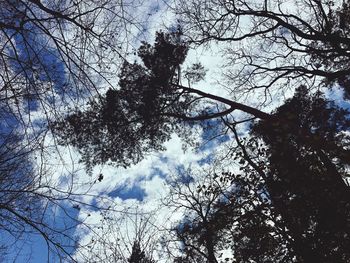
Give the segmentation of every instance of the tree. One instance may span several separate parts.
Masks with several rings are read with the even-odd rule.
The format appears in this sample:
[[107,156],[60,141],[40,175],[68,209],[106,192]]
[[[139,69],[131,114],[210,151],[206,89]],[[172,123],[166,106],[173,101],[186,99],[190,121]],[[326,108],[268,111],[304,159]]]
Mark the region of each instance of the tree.
[[25,243],[30,243],[29,237],[41,236],[47,244],[49,261],[52,251],[65,260],[73,261],[72,252],[79,245],[73,229],[78,225],[84,226],[84,215],[78,219],[76,214],[84,204],[81,200],[82,192],[74,193],[73,185],[77,186],[77,182],[62,186],[65,175],[57,179],[50,167],[51,153],[54,148],[58,149],[48,129],[48,123],[62,113],[62,108],[76,107],[79,101],[91,94],[97,94],[102,85],[110,85],[108,78],[113,71],[111,67],[119,64],[124,54],[124,42],[126,37],[132,37],[131,31],[138,23],[131,14],[127,6],[117,1],[59,1],[19,0],[5,0],[1,2],[0,19],[0,166],[1,174],[0,231],[7,248],[18,253]]
[[[82,155],[82,160],[90,167],[96,164],[110,162],[125,166],[138,162],[142,159],[145,152],[163,149],[162,145],[174,131],[180,132],[184,120],[189,122],[207,120],[228,115],[235,110],[240,110],[261,118],[269,118],[270,115],[259,110],[227,99],[209,94],[193,88],[182,86],[179,81],[179,68],[185,59],[188,48],[181,38],[181,31],[167,34],[158,32],[154,48],[145,42],[139,49],[139,56],[142,60],[143,66],[136,63],[132,64],[125,62],[121,71],[119,84],[120,90],[108,90],[104,97],[98,98],[90,103],[90,108],[85,111],[78,111],[67,116],[65,120],[54,123],[53,128],[57,131],[57,136],[62,138],[61,143],[73,145],[79,149]],[[215,107],[220,109],[216,112]]]
[[80,250],[80,255],[77,257],[79,262],[89,262],[93,263],[98,262],[144,263],[156,263],[155,258],[159,258],[158,251],[159,240],[161,235],[160,226],[156,225],[156,211],[144,211],[135,204],[135,206],[131,206],[127,209],[121,212],[117,213],[111,209],[107,211],[100,211],[100,219],[96,229],[89,229],[90,234],[85,236],[81,242],[88,249],[84,250]]
[[[43,99],[47,95],[52,95],[59,90],[60,96],[67,96],[67,99],[73,99],[73,95],[81,95],[88,91],[92,93],[98,90],[96,83],[96,76],[100,76],[99,83],[103,80],[108,82],[106,69],[119,62],[112,62],[117,57],[122,55],[121,45],[125,44],[120,40],[129,34],[132,27],[137,25],[137,20],[129,12],[128,6],[112,1],[101,1],[97,3],[90,1],[67,1],[59,4],[48,1],[26,0],[2,1],[2,10],[0,16],[1,41],[2,85],[2,92],[8,91],[7,99],[11,101],[26,96]],[[116,36],[120,34],[121,38]]]
[[[69,115],[64,121],[56,123],[55,127],[64,131],[61,135],[63,143],[72,144],[80,149],[84,161],[89,165],[111,161],[124,165],[139,161],[144,153],[161,149],[162,144],[172,132],[182,132],[195,123],[206,125],[210,119],[222,120],[222,125],[216,127],[231,130],[237,143],[241,147],[244,161],[263,178],[272,206],[281,217],[282,229],[287,231],[291,241],[291,249],[299,262],[309,262],[315,258],[322,262],[346,262],[349,258],[345,248],[347,244],[349,195],[348,190],[343,180],[348,174],[348,112],[327,101],[320,92],[309,91],[299,84],[294,97],[271,114],[263,112],[257,108],[239,103],[226,97],[222,97],[203,92],[190,86],[182,86],[180,68],[186,56],[186,49],[179,34],[175,32],[168,34],[158,33],[154,47],[144,43],[138,51],[143,64],[124,64],[120,79],[120,90],[109,90],[105,97],[92,103],[88,110]],[[251,69],[239,76],[238,80],[245,84],[252,79],[244,88],[262,88],[266,91],[272,91],[271,85],[282,85],[283,92],[288,87],[283,84],[282,80],[324,77],[326,82],[331,81],[341,83],[341,79],[347,77],[348,70],[343,62],[337,65],[343,69],[313,68],[315,64],[302,62],[311,57],[321,58],[323,54],[335,54],[340,61],[348,41],[346,37],[323,29],[326,18],[322,13],[323,4],[317,5],[318,1],[309,1],[317,26],[306,22],[297,16],[284,11],[282,2],[277,2],[277,12],[270,11],[267,5],[263,8],[257,4],[253,6],[243,1],[236,2],[218,2],[218,5],[209,5],[208,12],[220,13],[225,20],[215,19],[203,19],[204,26],[213,21],[216,25],[202,31],[208,33],[211,39],[215,39],[210,30],[227,33],[231,32],[229,24],[233,23],[235,31],[243,34],[229,39],[221,38],[215,40],[236,41],[252,37],[261,37],[262,41],[257,41],[264,51],[266,43],[283,45],[289,49],[292,58],[295,53],[307,55],[300,60],[284,58],[278,49],[272,49],[273,59],[277,66],[265,67],[266,60],[271,60],[269,56],[239,53],[243,54],[240,58],[248,59]],[[267,168],[265,172],[259,163],[255,163],[240,140],[235,128],[239,123],[260,119],[259,123],[254,123],[251,135],[255,134],[264,140],[268,149],[265,162]],[[252,26],[250,32],[244,33],[245,28],[239,24],[240,16],[251,18]],[[236,120],[231,113],[238,109],[254,117]],[[340,50],[329,50],[326,44],[335,45],[340,42]],[[311,48],[315,41],[320,43],[319,51]],[[268,83],[258,84],[254,78],[263,78]],[[327,211],[331,211],[335,218],[328,220]],[[122,152],[115,144],[126,146]],[[339,14],[348,7],[344,5],[343,9],[339,8]],[[300,51],[296,44],[305,48]],[[195,26],[202,26],[192,21]],[[279,60],[286,64],[278,64]],[[340,233],[347,233],[343,237]],[[287,64],[294,60],[292,65]]]
[[[258,174],[251,169],[245,168],[240,175],[227,172],[201,171],[188,171],[183,174],[175,181],[171,183],[172,187],[166,205],[183,214],[182,219],[173,227],[169,242],[178,244],[180,255],[174,258],[176,262],[259,262],[293,262],[294,253],[290,248],[287,231],[283,227],[279,218],[266,197],[266,191],[260,187],[264,187],[263,180]],[[182,178],[192,178],[192,180],[182,180]]]
[[345,132],[349,130],[349,112],[336,106],[327,100],[320,94],[311,97],[304,86],[298,88],[294,97],[278,108],[275,114],[280,121],[273,125],[262,121],[253,128],[256,133],[263,138],[269,148],[268,158],[269,162],[268,180],[267,184],[272,201],[278,207],[286,225],[294,239],[292,245],[298,256],[298,262],[309,262],[313,260],[321,262],[345,262],[349,260],[350,256],[348,252],[350,226],[349,222],[350,214],[349,206],[350,202],[350,188],[343,182],[349,175],[347,169],[350,160],[348,147],[349,135]]
[[132,252],[129,259],[128,260],[129,263],[153,263],[156,262],[152,260],[147,258],[144,251],[141,250],[140,245],[137,241],[133,244],[132,248]]
[[[343,182],[348,176],[349,151],[346,146],[349,139],[346,132],[349,128],[348,111],[340,108],[325,99],[321,93],[311,96],[304,86],[297,88],[296,95],[273,113],[275,121],[271,123],[267,120],[261,121],[253,127],[253,132],[264,140],[267,145],[257,145],[257,138],[252,137],[245,146],[241,143],[234,126],[226,123],[233,131],[241,151],[236,153],[241,165],[247,164],[241,168],[245,174],[236,176],[230,173],[226,179],[234,181],[234,197],[240,200],[248,200],[254,204],[254,197],[248,194],[252,191],[262,194],[260,190],[265,188],[267,199],[260,208],[257,200],[252,211],[246,211],[239,216],[234,212],[235,217],[229,215],[239,207],[234,206],[224,212],[214,210],[221,207],[220,202],[209,199],[216,192],[211,184],[200,187],[198,192],[205,190],[207,201],[203,201],[198,193],[192,190],[188,191],[178,187],[180,195],[174,195],[174,200],[186,200],[182,206],[198,214],[198,218],[189,213],[186,220],[175,232],[187,247],[187,257],[194,257],[197,251],[204,251],[197,242],[205,239],[206,228],[210,227],[210,237],[221,236],[215,227],[219,224],[228,225],[239,222],[245,225],[235,229],[237,237],[234,248],[235,258],[246,262],[250,260],[272,262],[309,262],[315,259],[320,262],[347,262],[349,258],[348,252],[349,212],[349,187]],[[261,166],[253,152],[266,156],[268,165]],[[260,185],[251,180],[252,172],[259,175],[262,181]],[[284,244],[280,250],[276,250],[276,244]],[[262,152],[264,147],[268,147],[267,153]],[[276,239],[271,239],[270,235],[276,235]],[[202,210],[209,212],[204,216]],[[262,214],[256,213],[261,208]],[[267,219],[274,224],[266,223]],[[270,218],[274,212],[276,217]],[[238,180],[241,176],[245,180]],[[246,187],[246,192],[242,191]],[[253,236],[249,235],[253,231]]]
[[323,82],[328,86],[332,83],[339,83],[345,91],[345,95],[349,93],[347,81],[349,73],[348,55],[350,40],[348,36],[349,28],[348,19],[349,1],[331,1],[305,0],[292,2],[283,0],[273,1],[224,1],[220,0],[192,1],[178,0],[175,9],[183,24],[185,34],[195,43],[200,44],[213,42],[223,44],[224,54],[227,61],[227,72],[230,82],[229,88],[239,96],[246,93],[262,94],[266,101],[271,101],[276,93],[284,93],[289,89],[293,89],[301,83],[314,87]]
[[[215,213],[215,208],[213,207],[218,200],[220,195],[221,194],[217,191],[208,192],[204,183],[196,187],[193,183],[195,177],[193,172],[187,171],[180,175],[178,179],[171,183],[171,190],[166,205],[175,210],[179,209],[183,209],[183,218],[173,230],[175,236],[173,242],[179,242],[183,254],[176,258],[180,263],[182,259],[186,262],[206,262],[213,263],[218,262],[218,245],[220,233],[211,220],[212,215]],[[219,185],[215,185],[215,180],[213,183],[208,175],[208,179],[204,182],[212,183],[206,187],[219,187]],[[208,195],[204,195],[203,191],[207,191]]]
[[[0,202],[0,230],[2,238],[1,243],[1,249],[5,250],[4,254],[13,255],[13,253],[19,253],[22,246],[36,235],[40,235],[47,244],[48,254],[49,259],[51,251],[64,258],[69,256],[69,251],[74,248],[74,236],[71,235],[71,227],[79,223],[73,218],[71,211],[66,211],[67,215],[67,220],[72,224],[69,228],[62,224],[52,221],[49,217],[53,216],[66,208],[56,205],[59,200],[63,200],[62,195],[58,195],[56,185],[46,176],[44,167],[38,168],[33,161],[35,151],[41,148],[41,140],[36,137],[25,138],[26,134],[19,129],[16,117],[12,112],[8,110],[8,106],[1,101],[0,128],[0,169],[1,173],[0,178],[1,185],[0,190],[1,201]],[[57,209],[55,212],[50,209]],[[69,196],[65,201],[69,201]]]

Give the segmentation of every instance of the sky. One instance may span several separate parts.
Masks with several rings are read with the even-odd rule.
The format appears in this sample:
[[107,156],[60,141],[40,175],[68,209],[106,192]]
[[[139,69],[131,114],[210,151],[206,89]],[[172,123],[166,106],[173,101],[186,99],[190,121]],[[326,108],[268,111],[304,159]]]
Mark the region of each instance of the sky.
[[[84,166],[79,162],[80,158],[78,153],[74,148],[58,146],[51,135],[47,134],[43,143],[47,150],[39,153],[41,158],[34,158],[44,164],[48,172],[46,180],[60,190],[72,189],[72,192],[81,195],[73,198],[73,202],[65,201],[60,204],[61,208],[53,207],[51,212],[43,212],[46,221],[58,228],[75,223],[70,219],[65,217],[65,213],[69,213],[72,218],[83,221],[84,225],[72,228],[68,234],[78,237],[83,247],[95,236],[101,235],[103,230],[84,226],[97,226],[103,217],[96,207],[106,208],[112,205],[115,212],[109,212],[109,216],[113,217],[115,222],[125,222],[125,225],[118,230],[122,236],[133,231],[134,211],[138,209],[147,215],[151,212],[156,213],[153,224],[168,227],[182,216],[178,213],[163,208],[162,202],[169,192],[169,182],[175,178],[182,171],[206,166],[212,158],[215,146],[221,141],[213,141],[196,150],[190,149],[184,150],[184,145],[181,139],[175,135],[165,144],[166,151],[158,153],[152,153],[139,163],[128,168],[123,168],[105,165],[95,167],[91,174],[87,174]],[[66,83],[70,80],[65,63],[60,59],[60,51],[53,45],[48,50],[46,39],[40,35],[35,28],[29,28],[30,30],[24,41],[21,35],[15,34],[14,42],[22,64],[18,64],[15,60],[11,66],[14,73],[30,79],[35,86],[39,83],[46,85],[52,85],[54,91],[47,98],[47,103],[58,106],[77,103],[80,93],[67,94],[65,87]],[[139,2],[136,9],[132,10],[133,16],[144,22],[141,31],[133,28],[131,44],[128,50],[133,50],[144,40],[152,42],[156,31],[175,26],[176,16],[169,10],[166,2],[156,0]],[[10,262],[46,262],[49,256],[50,262],[58,262],[58,258],[47,249],[46,243],[40,235],[34,234],[28,234],[22,239],[27,242],[17,242],[4,260]],[[190,51],[187,64],[200,61],[208,70],[209,81],[199,83],[204,91],[215,93],[214,85],[216,73],[213,69],[220,63],[220,59],[213,50],[198,49]],[[31,131],[33,135],[40,132],[49,113],[43,112],[49,108],[39,104],[36,100],[32,99],[24,103],[24,110],[28,115],[24,117],[27,122],[33,124]],[[68,250],[81,262],[85,262],[80,257],[81,250]],[[34,64],[33,68],[23,69],[22,65],[30,62]],[[63,238],[62,243],[71,244],[70,240]],[[130,60],[136,59],[131,51],[129,55]],[[206,139],[211,134],[202,134],[202,139]],[[21,122],[13,125],[21,129]],[[100,83],[102,92],[104,83],[102,79]],[[114,232],[102,234],[114,236]],[[116,85],[116,78],[110,82]],[[78,205],[79,201],[88,205]],[[104,178],[98,181],[100,175]],[[85,101],[81,101],[83,107]]]
[[[191,178],[178,176],[190,169],[196,170],[207,169],[217,153],[231,139],[229,135],[207,142],[213,131],[199,132],[198,144],[206,143],[195,149],[186,146],[181,138],[174,134],[170,140],[165,143],[165,151],[150,153],[139,163],[127,168],[116,167],[112,165],[97,165],[89,175],[80,160],[79,154],[75,148],[59,146],[51,135],[47,134],[43,143],[45,150],[37,156],[36,168],[43,162],[47,171],[47,181],[58,189],[75,193],[71,200],[66,200],[60,203],[61,208],[45,213],[46,219],[57,227],[72,225],[68,233],[78,238],[82,247],[75,250],[70,248],[72,255],[80,262],[84,262],[83,256],[90,252],[86,249],[95,237],[103,237],[114,241],[116,233],[125,240],[132,239],[136,228],[141,226],[138,214],[143,214],[154,225],[166,228],[181,220],[181,211],[175,211],[164,206],[164,201],[169,193],[169,187],[174,178],[187,181],[196,180]],[[29,78],[38,78],[34,81],[47,84],[48,80],[53,87],[52,96],[47,96],[47,103],[61,105],[57,110],[64,110],[86,105],[83,91],[67,95],[64,84],[70,81],[66,66],[60,58],[59,51],[54,45],[49,49],[42,48],[47,44],[44,39],[40,39],[40,35],[34,34],[26,37],[34,40],[33,49],[29,49],[22,42],[21,36],[17,35],[15,41],[22,60],[40,60],[36,63],[50,69],[44,72],[42,68],[38,68],[39,75],[29,75]],[[135,59],[134,52],[143,40],[152,43],[156,30],[174,27],[177,22],[177,18],[169,7],[171,1],[150,0],[136,2],[137,7],[128,10],[132,16],[142,22],[137,26],[129,28],[131,37],[127,39],[128,45],[124,46],[128,53],[127,58],[131,61]],[[199,61],[208,71],[204,80],[196,84],[198,89],[220,96],[229,95],[230,91],[221,85],[223,77],[220,73],[225,63],[219,51],[226,47],[215,44],[190,50],[183,68]],[[47,262],[47,249],[44,240],[36,235],[28,235],[22,249],[16,248],[6,258],[10,260],[16,256],[15,262]],[[39,132],[47,116],[56,112],[44,112],[48,107],[39,104],[33,100],[29,100],[25,109],[28,115],[25,119],[34,125],[31,132],[35,134]],[[114,63],[104,79],[94,75],[94,79],[100,85],[102,93],[109,85],[117,85],[118,63]],[[339,104],[349,107],[342,99],[339,89],[335,88],[328,96],[338,99]],[[242,100],[254,105],[259,103],[259,98],[250,96]],[[148,230],[154,239],[162,237],[162,232],[152,230]],[[92,73],[96,57],[87,58],[91,66],[88,70]],[[281,103],[281,100],[267,106],[266,111],[270,111]],[[14,62],[11,67],[14,73],[22,69]],[[85,223],[74,227],[74,219]],[[58,258],[53,255],[49,262],[58,262]],[[222,166],[235,168],[228,162]],[[68,38],[73,37],[73,33],[68,30]],[[64,238],[62,242],[72,242]],[[66,217],[65,213],[70,214],[71,218]],[[99,228],[102,222],[105,228]],[[96,245],[96,251],[102,248]],[[292,91],[285,96],[292,96]],[[241,134],[246,131],[242,127]],[[116,57],[109,57],[111,61]]]
[[[150,153],[144,160],[128,168],[123,168],[105,165],[95,167],[89,175],[79,161],[80,157],[75,148],[58,146],[54,138],[48,133],[42,143],[46,150],[37,157],[37,168],[44,162],[47,172],[47,181],[60,191],[70,191],[78,195],[61,203],[62,207],[48,213],[44,213],[45,219],[56,227],[73,225],[74,218],[85,223],[69,230],[68,234],[78,237],[82,247],[71,253],[79,262],[84,262],[81,253],[86,256],[86,248],[91,240],[99,236],[113,240],[116,230],[123,238],[134,231],[135,209],[146,214],[155,213],[152,224],[168,228],[181,218],[181,211],[175,211],[164,207],[163,202],[169,193],[169,183],[189,169],[204,169],[214,160],[215,152],[220,150],[220,145],[230,140],[230,136],[224,136],[217,140],[210,140],[212,131],[199,134],[198,143],[203,145],[195,150],[190,147],[184,150],[186,145],[175,133],[165,145],[166,150],[158,153]],[[84,107],[87,103],[82,98],[86,95],[77,88],[73,93],[64,89],[71,80],[67,67],[60,55],[60,51],[54,44],[48,49],[46,40],[35,28],[24,37],[27,42],[23,42],[23,36],[16,34],[14,39],[21,61],[34,61],[34,68],[25,69],[26,77],[32,80],[34,84],[52,85],[52,93],[47,98],[48,106],[39,104],[34,100],[28,101],[26,111],[30,117],[26,119],[29,123],[34,123],[33,134],[38,133],[47,119],[59,111],[68,111],[76,106]],[[127,57],[130,61],[136,59],[134,52],[143,40],[152,43],[156,31],[175,27],[178,22],[177,18],[169,7],[171,1],[155,0],[132,2],[135,7],[126,10],[128,17],[142,22],[137,26],[129,28],[129,35],[122,48],[128,50]],[[218,54],[219,46],[213,45],[190,50],[183,68],[199,61],[207,71],[206,78],[195,86],[203,91],[222,96],[229,93],[229,89],[223,89],[220,71],[223,64],[222,56]],[[36,235],[30,235],[14,262],[46,262],[48,253],[44,240]],[[105,79],[94,75],[94,69],[97,58],[93,56],[87,58],[89,65],[87,69],[99,86],[102,94],[107,84],[117,86],[118,63],[113,63]],[[113,217],[113,224],[126,223],[121,227],[107,232],[99,226],[106,217]],[[13,71],[24,75],[22,67],[15,62],[11,65]],[[74,32],[65,27],[67,38],[74,42]],[[7,258],[12,259],[19,249],[15,248]],[[114,212],[100,213],[104,209],[111,207]],[[52,253],[51,262],[58,262],[58,258]],[[70,213],[73,219],[65,218],[65,213]],[[63,239],[63,243],[71,244],[71,240]],[[113,30],[120,30],[120,25],[116,24]],[[187,177],[179,178],[184,181],[193,179]],[[98,21],[104,22],[103,14]],[[254,103],[250,96],[249,103]],[[94,28],[97,32],[102,28]],[[112,61],[115,57],[107,57]],[[96,207],[103,208],[100,212]],[[123,33],[118,38],[124,38]],[[104,43],[112,46],[114,43]],[[125,1],[126,5],[132,1]]]

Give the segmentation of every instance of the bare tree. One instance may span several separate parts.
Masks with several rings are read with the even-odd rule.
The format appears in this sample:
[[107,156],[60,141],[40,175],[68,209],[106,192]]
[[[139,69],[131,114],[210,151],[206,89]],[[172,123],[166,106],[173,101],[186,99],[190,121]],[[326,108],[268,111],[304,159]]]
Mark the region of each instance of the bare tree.
[[198,44],[214,42],[222,44],[224,56],[227,62],[225,76],[231,81],[226,87],[233,91],[238,96],[254,93],[256,96],[260,91],[267,101],[274,100],[276,92],[284,93],[289,89],[293,89],[301,83],[314,87],[322,82],[327,83],[338,83],[343,86],[345,92],[349,93],[347,80],[349,73],[349,47],[350,41],[348,36],[349,28],[348,1],[324,1],[312,0],[290,1],[281,0],[275,1],[232,1],[211,0],[205,1],[186,1],[178,0],[175,8],[184,26],[184,32],[191,38],[191,42]]
[[80,258],[86,262],[116,262],[125,263],[129,262],[150,263],[154,263],[159,251],[160,227],[156,222],[156,211],[152,211],[148,212],[144,211],[136,205],[132,208],[126,209],[121,213],[115,213],[112,211],[102,211],[100,214],[100,221],[97,226],[98,229],[89,233],[86,243],[88,250],[81,250]]
[[54,110],[62,100],[68,102],[80,99],[88,94],[96,94],[100,88],[110,85],[118,65],[125,54],[125,45],[132,45],[133,38],[137,33],[138,21],[129,8],[137,8],[137,2],[123,3],[116,1],[67,1],[58,3],[50,1],[38,1],[34,0],[14,1],[10,0],[1,2],[0,24],[1,45],[1,101],[18,104],[24,100],[25,103],[39,104],[45,110]]
[[[41,236],[47,244],[48,252],[48,261],[53,253],[69,261],[76,261],[72,256],[73,252],[79,245],[75,232],[77,225],[84,225],[84,218],[89,216],[80,213],[80,209],[85,205],[82,199],[87,190],[75,192],[79,184],[75,179],[75,171],[68,171],[60,177],[52,168],[52,150],[56,151],[60,165],[65,165],[66,160],[61,160],[60,150],[48,131],[48,123],[62,114],[66,114],[67,109],[78,107],[82,101],[92,94],[98,94],[107,87],[112,86],[119,65],[132,47],[141,27],[140,21],[146,17],[137,17],[135,10],[142,4],[134,1],[58,1],[19,0],[5,0],[0,3],[0,167],[1,174],[0,232],[9,237],[5,242],[13,242],[6,247],[11,251],[20,250],[23,244],[29,243],[30,236]],[[68,183],[62,184],[68,178]]]
[[181,213],[183,218],[173,226],[168,242],[170,247],[177,243],[178,254],[176,257],[176,250],[172,249],[176,262],[223,262],[227,261],[248,262],[253,259],[262,262],[293,262],[293,254],[288,244],[288,236],[275,214],[268,201],[266,189],[264,190],[261,183],[263,179],[246,166],[240,175],[228,172],[212,171],[185,171],[177,176],[171,184],[171,191],[166,203],[169,208]]

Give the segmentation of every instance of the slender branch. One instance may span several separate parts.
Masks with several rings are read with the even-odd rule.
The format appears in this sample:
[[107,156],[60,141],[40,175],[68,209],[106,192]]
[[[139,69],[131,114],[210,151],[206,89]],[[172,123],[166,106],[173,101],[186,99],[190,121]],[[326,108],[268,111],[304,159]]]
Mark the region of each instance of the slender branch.
[[267,176],[266,175],[262,170],[250,157],[246,149],[246,148],[241,142],[238,135],[236,130],[234,126],[230,125],[223,117],[222,119],[225,124],[233,133],[238,146],[240,147],[244,156],[244,158],[249,164],[265,181],[267,180]]

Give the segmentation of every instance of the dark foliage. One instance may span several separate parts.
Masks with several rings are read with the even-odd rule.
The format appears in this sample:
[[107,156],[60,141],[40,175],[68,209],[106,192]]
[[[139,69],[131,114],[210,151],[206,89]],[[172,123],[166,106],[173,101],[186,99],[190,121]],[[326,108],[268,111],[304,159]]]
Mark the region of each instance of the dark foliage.
[[[295,95],[276,110],[271,119],[261,121],[253,126],[251,135],[258,135],[240,146],[243,150],[236,153],[243,175],[222,174],[220,181],[231,180],[233,192],[223,192],[209,184],[198,188],[207,198],[201,199],[192,194],[185,195],[192,210],[175,231],[177,236],[184,246],[181,260],[217,262],[218,251],[222,248],[231,248],[238,262],[348,262],[350,258],[349,252],[350,216],[350,190],[344,181],[348,178],[349,152],[349,112],[345,109],[340,108],[324,97],[322,93],[310,94],[305,86],[301,86],[296,91]],[[266,156],[267,160],[264,164],[256,165],[252,160],[254,152],[259,156]],[[261,137],[265,142],[265,146],[255,142]]]
[[[252,169],[246,174],[234,174],[225,172],[219,175],[214,175],[213,181],[197,186],[196,190],[174,192],[174,199],[187,200],[183,205],[186,209],[183,221],[173,230],[178,240],[182,245],[182,255],[178,258],[178,262],[207,262],[212,263],[225,261],[232,262],[293,262],[294,254],[289,245],[289,236],[283,224],[266,197],[266,191],[261,187],[264,187],[263,180]],[[231,251],[233,255],[220,255],[222,250]],[[227,189],[221,187],[226,184],[232,185]],[[209,173],[206,177],[212,177]]]
[[129,259],[128,260],[129,263],[155,263],[155,261],[150,259],[146,256],[144,251],[142,251],[142,250],[139,243],[136,241],[135,241],[132,247],[132,252]]
[[298,257],[298,262],[350,262],[349,248],[350,244],[350,189],[345,184],[343,180],[349,174],[346,167],[349,163],[350,152],[348,148],[349,136],[344,134],[349,128],[348,112],[337,107],[318,94],[314,96],[309,95],[305,87],[300,87],[296,92],[295,96],[279,108],[275,114],[276,121],[272,122],[263,121],[254,127],[254,132],[263,138],[269,147],[269,169],[267,186],[273,203],[282,216],[284,223],[289,230],[293,239],[292,246]]
[[146,153],[152,150],[159,150],[164,149],[162,145],[178,127],[178,122],[170,119],[169,114],[178,114],[186,111],[186,99],[178,100],[180,93],[173,85],[176,80],[178,68],[185,58],[187,51],[187,46],[181,42],[181,35],[178,31],[170,34],[158,33],[154,46],[143,43],[138,52],[143,64],[125,62],[120,75],[119,90],[108,90],[106,94],[101,100],[92,102],[88,110],[83,112],[80,111],[67,117],[66,122],[56,123],[55,127],[64,142],[76,146],[82,154],[84,162],[90,167],[96,164],[112,161],[118,165],[126,166],[140,161]]
[[[317,262],[350,262],[350,256],[348,248],[350,244],[350,190],[344,181],[349,176],[348,167],[350,160],[348,131],[350,123],[348,111],[338,107],[323,97],[322,93],[310,94],[305,86],[301,86],[296,91],[295,95],[278,108],[271,119],[262,121],[253,126],[253,133],[264,140],[267,145],[267,151],[263,154],[262,146],[254,145],[254,137],[247,144],[260,155],[266,155],[268,160],[265,164],[267,171],[263,171],[261,167],[255,166],[250,157],[240,152],[236,153],[244,175],[224,174],[223,180],[231,180],[234,191],[227,193],[221,192],[214,201],[208,197],[208,201],[193,198],[196,205],[192,207],[197,216],[190,215],[176,230],[177,237],[184,243],[184,258],[200,261],[203,257],[210,262],[217,262],[216,257],[209,254],[216,255],[221,244],[226,242],[234,253],[237,262]],[[209,185],[198,189],[209,196],[219,191]],[[233,240],[231,248],[229,240]],[[201,215],[202,210],[207,212]]]

